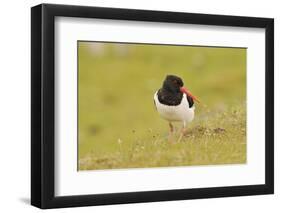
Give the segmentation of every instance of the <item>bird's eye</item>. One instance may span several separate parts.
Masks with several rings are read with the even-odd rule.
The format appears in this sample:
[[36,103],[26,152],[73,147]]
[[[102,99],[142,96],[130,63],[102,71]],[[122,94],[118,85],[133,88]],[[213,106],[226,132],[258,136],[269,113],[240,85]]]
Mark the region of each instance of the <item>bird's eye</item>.
[[177,84],[177,80],[174,80],[173,83],[176,84]]

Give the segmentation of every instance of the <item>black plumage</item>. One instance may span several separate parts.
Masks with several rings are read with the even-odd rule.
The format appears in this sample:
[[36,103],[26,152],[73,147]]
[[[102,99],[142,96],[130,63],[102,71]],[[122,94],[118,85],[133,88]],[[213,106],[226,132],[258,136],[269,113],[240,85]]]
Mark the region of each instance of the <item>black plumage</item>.
[[[180,89],[183,85],[183,83],[182,79],[176,76],[172,75],[168,75],[164,81],[161,89],[158,90],[157,95],[159,102],[165,105],[172,106],[176,106],[180,104],[182,100],[183,96],[183,94],[180,90]],[[191,97],[186,94],[186,97],[190,108],[194,105],[194,101],[192,97]]]

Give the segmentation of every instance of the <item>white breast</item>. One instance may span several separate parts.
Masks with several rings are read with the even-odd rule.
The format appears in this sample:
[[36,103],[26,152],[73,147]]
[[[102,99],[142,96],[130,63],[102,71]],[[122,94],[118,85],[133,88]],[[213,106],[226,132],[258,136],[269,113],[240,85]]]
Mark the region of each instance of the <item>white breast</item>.
[[194,105],[190,108],[189,109],[189,104],[186,97],[186,94],[183,94],[183,96],[182,100],[180,104],[176,106],[171,106],[165,105],[159,102],[157,95],[157,91],[154,95],[154,99],[157,110],[161,117],[169,121],[182,121],[188,123],[192,121],[194,117],[194,112],[195,108]]

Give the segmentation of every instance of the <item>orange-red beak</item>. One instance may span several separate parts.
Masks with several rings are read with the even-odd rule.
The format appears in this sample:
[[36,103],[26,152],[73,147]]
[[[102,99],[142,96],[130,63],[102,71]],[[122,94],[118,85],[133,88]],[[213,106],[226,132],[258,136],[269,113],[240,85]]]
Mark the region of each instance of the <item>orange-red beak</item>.
[[187,88],[183,87],[181,87],[180,90],[183,94],[184,93],[189,96],[194,100],[198,102],[199,104],[200,102],[196,96],[192,95],[192,94]]

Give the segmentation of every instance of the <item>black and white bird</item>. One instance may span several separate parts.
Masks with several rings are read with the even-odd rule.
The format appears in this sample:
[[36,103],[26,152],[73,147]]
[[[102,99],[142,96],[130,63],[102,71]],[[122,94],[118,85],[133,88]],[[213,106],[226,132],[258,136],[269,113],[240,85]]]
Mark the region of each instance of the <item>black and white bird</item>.
[[180,136],[178,140],[179,142],[183,136],[186,132],[186,125],[194,119],[195,111],[194,101],[200,102],[195,96],[194,97],[188,89],[184,87],[184,84],[181,78],[173,75],[167,75],[164,81],[162,87],[154,95],[154,102],[157,110],[160,116],[169,122],[170,132],[169,137],[170,139],[174,131],[173,122],[182,122],[183,126],[182,127]]

